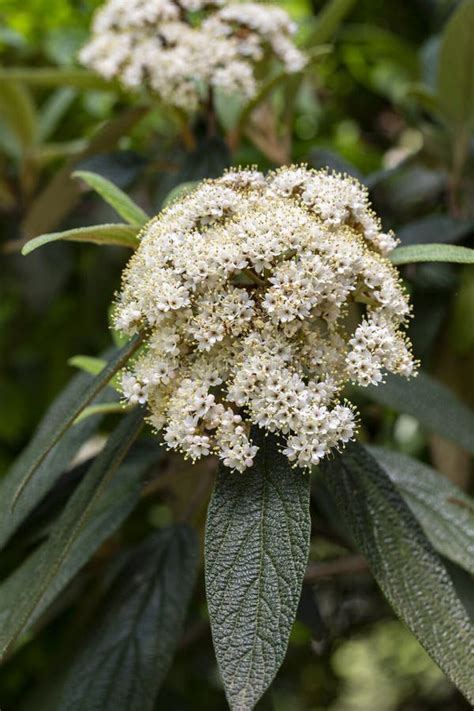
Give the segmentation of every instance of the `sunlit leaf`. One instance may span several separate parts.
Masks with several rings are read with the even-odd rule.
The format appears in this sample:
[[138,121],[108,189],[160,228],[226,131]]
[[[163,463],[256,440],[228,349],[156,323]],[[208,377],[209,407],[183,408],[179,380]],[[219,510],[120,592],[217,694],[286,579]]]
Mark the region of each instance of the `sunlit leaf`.
[[433,262],[437,261],[459,263],[474,263],[474,249],[470,249],[462,246],[435,243],[431,244],[415,244],[396,248],[389,256],[393,264],[398,265],[420,262]]
[[103,246],[106,245],[119,246],[134,249],[138,246],[138,240],[137,238],[138,228],[131,225],[119,224],[106,224],[77,228],[61,232],[41,235],[30,240],[22,247],[22,254],[26,255],[44,245],[57,241],[71,241],[92,243]]
[[81,194],[81,187],[78,181],[71,178],[71,174],[79,162],[98,153],[109,150],[114,147],[120,139],[125,134],[143,118],[149,109],[145,107],[138,106],[123,112],[104,123],[88,141],[86,147],[78,153],[75,157],[70,159],[62,169],[56,172],[46,186],[33,201],[27,212],[22,225],[23,233],[29,238],[49,232],[57,226],[79,201]]
[[97,173],[82,170],[73,173],[73,177],[79,178],[95,191],[125,220],[130,224],[141,226],[149,221],[149,216],[125,193],[110,181]]
[[104,415],[109,414],[122,414],[131,409],[131,406],[124,406],[123,404],[115,402],[103,403],[88,406],[78,415],[75,421],[75,425],[85,420],[98,414]]

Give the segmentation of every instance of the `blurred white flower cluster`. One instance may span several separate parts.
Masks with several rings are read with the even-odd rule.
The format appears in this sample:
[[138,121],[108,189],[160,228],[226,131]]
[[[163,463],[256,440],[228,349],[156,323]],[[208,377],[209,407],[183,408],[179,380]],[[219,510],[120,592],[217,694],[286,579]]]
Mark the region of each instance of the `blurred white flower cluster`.
[[286,457],[300,467],[315,465],[332,449],[353,438],[357,419],[352,405],[339,399],[347,381],[365,385],[381,382],[384,370],[410,377],[417,367],[401,327],[411,314],[397,271],[385,256],[397,243],[393,236],[382,232],[380,222],[370,209],[366,188],[350,177],[294,166],[263,175],[252,169],[226,173],[221,179],[205,181],[191,193],[175,201],[143,228],[140,245],[126,269],[115,312],[115,326],[128,335],[144,329],[147,334],[146,346],[122,381],[124,396],[132,403],[148,403],[151,425],[162,431],[167,445],[194,459],[215,452],[226,466],[242,471],[251,466],[257,450],[249,437],[251,424],[282,435]]
[[279,7],[253,2],[227,2],[223,0],[109,0],[97,12],[94,19],[92,37],[80,53],[80,61],[108,79],[117,78],[127,87],[134,89],[146,87],[159,95],[164,102],[188,111],[196,110],[209,88],[218,88],[227,93],[238,92],[251,98],[256,91],[255,65],[268,56],[275,56],[289,74],[302,69],[307,59],[295,46],[292,40],[295,28],[286,12]]

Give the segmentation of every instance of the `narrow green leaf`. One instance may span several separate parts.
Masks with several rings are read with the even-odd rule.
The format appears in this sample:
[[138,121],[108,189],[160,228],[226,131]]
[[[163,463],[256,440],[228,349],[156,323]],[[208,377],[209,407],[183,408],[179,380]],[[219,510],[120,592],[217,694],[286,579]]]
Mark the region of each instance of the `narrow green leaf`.
[[418,245],[436,242],[437,243],[454,243],[462,240],[474,232],[474,221],[455,218],[448,215],[434,214],[427,216],[408,223],[397,230],[397,236],[400,240],[403,247],[414,244]]
[[356,4],[356,0],[328,0],[320,13],[315,19],[315,26],[308,38],[307,45],[312,46],[324,43],[330,40],[337,30],[342,22]]
[[[71,555],[76,562],[72,566],[75,572],[84,564],[91,553],[90,545],[94,544],[92,553],[100,543],[96,518],[92,519],[91,528],[85,528],[88,521],[94,516],[102,502],[101,497],[105,495],[111,480],[143,426],[143,413],[138,409],[133,411],[119,423],[104,449],[91,466],[85,477],[69,501],[46,542],[29,557],[24,565],[5,581],[0,588],[0,656],[4,656],[32,620],[37,615],[51,602],[51,590],[56,594],[71,577]],[[108,508],[102,511],[101,516],[109,516],[111,502],[108,498]],[[82,545],[72,548],[82,534]],[[89,542],[89,548],[84,544],[84,536]],[[106,536],[111,531],[107,527]]]
[[376,580],[398,616],[403,620],[440,667],[470,701],[474,703],[474,677],[472,673],[472,661],[474,657],[474,629],[465,610],[456,593],[446,569],[401,496],[384,471],[365,449],[352,442],[343,454],[336,454],[332,460],[326,458],[320,467],[323,482],[333,497],[342,519],[356,545],[367,559]]
[[61,170],[57,171],[29,207],[22,225],[22,231],[29,238],[52,231],[70,212],[81,196],[81,189],[79,183],[71,178],[71,173],[80,161],[101,152],[110,151],[124,135],[146,115],[148,107],[137,106],[113,117],[102,125],[88,141],[86,146],[75,156],[68,161]]
[[156,695],[167,673],[180,637],[185,615],[196,577],[199,554],[199,546],[195,532],[187,526],[180,525],[165,529],[151,536],[141,545],[131,552],[99,611],[96,621],[68,671],[59,698],[58,711],[123,711],[134,709],[153,710]]
[[39,138],[42,142],[48,140],[54,133],[60,122],[76,97],[76,92],[71,87],[64,87],[56,90],[42,106],[39,118]]
[[85,420],[98,414],[104,415],[109,414],[123,414],[132,408],[119,402],[112,402],[110,403],[102,403],[86,407],[77,417],[74,424],[76,425]]
[[425,244],[410,245],[396,248],[389,256],[393,264],[398,265],[419,262],[435,262],[474,263],[474,249],[465,248],[467,247],[437,243]]
[[76,355],[67,360],[69,365],[92,375],[97,375],[107,366],[107,361],[101,358],[84,355]]
[[437,86],[437,92],[440,106],[444,114],[457,130],[467,129],[474,130],[474,73],[472,69],[474,65],[474,0],[463,0],[449,20],[443,33],[439,54]]
[[91,188],[97,192],[128,224],[141,226],[148,222],[150,218],[128,195],[110,181],[102,176],[98,174],[88,171],[76,171],[73,176],[82,180]]
[[22,465],[23,475],[18,474],[20,481],[11,504],[15,505],[23,491],[55,445],[74,422],[80,413],[97,395],[107,384],[115,373],[120,370],[141,344],[143,336],[137,335],[122,348],[109,362],[106,368],[92,380],[75,379],[65,398],[58,401],[55,407],[50,410],[42,422],[32,441],[25,451],[22,457]]
[[52,87],[71,87],[79,89],[110,90],[115,90],[120,88],[119,84],[102,79],[97,73],[79,68],[56,68],[10,67],[8,68],[0,68],[0,83],[7,82],[22,82],[33,86]]
[[28,149],[36,143],[38,136],[38,122],[35,105],[28,89],[19,82],[9,81],[2,81],[0,78],[0,116],[6,123],[24,150]]
[[[76,355],[68,360],[68,364],[92,375],[99,375],[107,365],[107,361],[100,358],[82,355]],[[108,385],[116,391],[121,393],[119,378],[118,376],[113,378],[109,381]],[[85,411],[79,415],[76,421],[80,421]]]
[[138,245],[137,235],[138,231],[137,227],[123,224],[106,224],[72,229],[63,232],[44,234],[30,240],[22,247],[22,254],[26,255],[38,248],[46,244],[60,240],[86,242],[101,245],[115,245],[135,249]]
[[295,618],[308,556],[311,524],[309,510],[310,478],[308,473],[290,467],[287,459],[279,452],[274,436],[265,437],[256,427],[253,431],[253,439],[259,450],[253,467],[242,474],[222,467],[219,472],[208,511],[205,542],[206,560],[206,591],[215,650],[229,703],[233,711],[248,711],[253,708],[272,681],[284,658],[292,625]]
[[358,389],[361,394],[365,393],[373,400],[397,411],[411,415],[419,421],[422,427],[454,441],[474,455],[474,412],[466,405],[459,400],[453,392],[424,372],[420,372],[416,378],[408,380],[392,375],[387,375],[385,384]]
[[469,572],[474,575],[474,500],[443,476],[430,467],[406,455],[380,447],[369,447],[369,451],[397,487],[427,536],[437,551]]
[[[92,380],[88,374],[78,374],[68,385],[55,400],[43,418],[36,433],[27,449],[20,455],[10,469],[0,480],[0,548],[2,548],[22,522],[42,499],[67,467],[83,443],[87,441],[95,431],[100,422],[99,416],[89,418],[89,420],[69,429],[62,438],[51,450],[38,467],[37,475],[31,482],[26,495],[20,498],[12,510],[12,500],[31,462],[31,450],[35,448],[42,431],[49,421],[59,422],[68,404],[77,394],[90,386]],[[117,397],[110,391],[105,391],[99,394],[100,401]]]

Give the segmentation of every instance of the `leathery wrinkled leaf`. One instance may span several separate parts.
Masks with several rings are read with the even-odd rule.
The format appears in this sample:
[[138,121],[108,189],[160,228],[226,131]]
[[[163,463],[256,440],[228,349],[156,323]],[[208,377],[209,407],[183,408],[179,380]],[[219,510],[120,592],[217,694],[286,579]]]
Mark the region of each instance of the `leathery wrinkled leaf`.
[[367,450],[355,443],[350,443],[342,455],[337,453],[332,460],[327,458],[320,465],[321,476],[324,484],[334,499],[343,523],[360,551],[364,554],[380,587],[396,613],[407,625],[430,655],[470,702],[474,702],[474,677],[472,673],[472,660],[474,656],[474,629],[463,605],[457,595],[448,572],[418,523],[389,477]]
[[208,512],[205,544],[206,558],[206,590],[215,650],[228,701],[233,711],[246,711],[252,709],[273,680],[284,658],[292,625],[295,618],[308,556],[311,524],[309,508],[310,478],[307,472],[291,468],[286,457],[279,452],[274,436],[266,436],[255,427],[251,438],[260,447],[253,466],[245,474],[220,468]]

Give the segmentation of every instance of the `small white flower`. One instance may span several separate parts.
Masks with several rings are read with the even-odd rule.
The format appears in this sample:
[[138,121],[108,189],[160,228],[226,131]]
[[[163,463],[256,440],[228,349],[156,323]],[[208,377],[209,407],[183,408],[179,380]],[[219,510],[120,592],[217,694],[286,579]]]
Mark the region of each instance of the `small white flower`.
[[[94,17],[91,39],[80,52],[80,61],[108,79],[117,78],[127,87],[136,90],[145,87],[158,94],[164,102],[191,112],[197,109],[202,100],[202,87],[216,88],[226,93],[237,93],[249,98],[255,95],[257,88],[255,67],[270,51],[289,74],[300,71],[307,62],[305,55],[296,48],[292,39],[295,29],[286,12],[281,8],[266,4],[217,0],[107,0]],[[226,205],[222,204],[216,208],[216,212],[202,215],[202,225],[220,216]],[[200,19],[197,23],[196,10]]]

